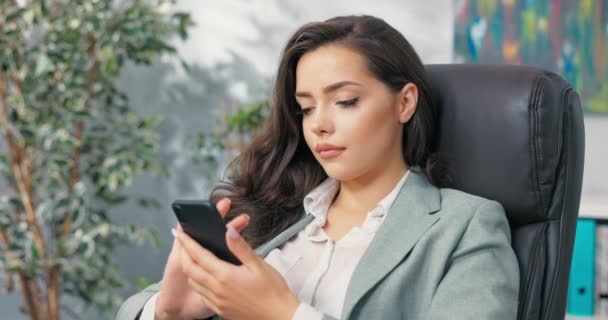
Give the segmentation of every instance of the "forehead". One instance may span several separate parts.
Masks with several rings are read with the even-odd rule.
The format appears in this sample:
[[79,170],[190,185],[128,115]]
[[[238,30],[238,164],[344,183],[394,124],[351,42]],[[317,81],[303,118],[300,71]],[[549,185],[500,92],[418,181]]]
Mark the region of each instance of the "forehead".
[[300,59],[296,67],[296,87],[297,91],[305,91],[316,90],[330,84],[340,81],[348,80],[363,83],[367,81],[371,81],[373,77],[366,66],[364,57],[355,50],[343,46],[335,45],[329,45],[320,47],[303,55]]

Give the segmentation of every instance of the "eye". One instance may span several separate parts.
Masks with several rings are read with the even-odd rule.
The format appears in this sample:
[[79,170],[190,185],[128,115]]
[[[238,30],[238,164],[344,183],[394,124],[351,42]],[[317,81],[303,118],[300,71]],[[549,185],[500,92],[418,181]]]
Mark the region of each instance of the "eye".
[[359,97],[348,100],[338,101],[337,104],[342,105],[346,107],[352,106],[356,105],[359,99]]
[[303,108],[300,110],[296,111],[296,115],[299,116],[306,116],[312,109],[312,107],[306,107],[308,108]]
[[[338,101],[337,104],[347,107],[355,106],[358,102],[359,100],[359,96],[355,98],[348,100],[346,100]],[[305,107],[307,108],[303,108],[300,110],[296,111],[296,115],[299,116],[303,117],[310,113],[314,107]]]

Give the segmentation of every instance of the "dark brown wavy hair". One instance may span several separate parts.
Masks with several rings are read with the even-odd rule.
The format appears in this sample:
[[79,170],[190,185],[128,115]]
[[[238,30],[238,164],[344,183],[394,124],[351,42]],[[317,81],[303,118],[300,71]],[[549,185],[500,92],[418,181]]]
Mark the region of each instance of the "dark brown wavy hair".
[[448,182],[446,167],[437,155],[431,153],[436,135],[438,110],[432,101],[430,87],[426,72],[419,56],[402,34],[381,19],[366,15],[336,17],[326,21],[305,24],[292,35],[283,51],[274,86],[270,114],[246,150],[230,164],[225,181],[215,186],[211,193],[211,201],[216,202],[227,195],[232,201],[231,208],[225,218],[226,222],[244,212],[251,216],[250,225],[241,232],[253,248],[263,244],[294,223],[301,217],[305,195],[322,182],[328,176],[315,158],[304,140],[301,116],[297,115],[300,108],[295,99],[296,80],[295,76],[297,63],[304,54],[322,46],[331,44],[344,46],[355,50],[363,56],[371,73],[395,92],[399,92],[407,83],[415,83],[419,93],[417,109],[411,119],[403,127],[403,155],[405,163],[410,167],[418,166],[434,186],[445,186]]

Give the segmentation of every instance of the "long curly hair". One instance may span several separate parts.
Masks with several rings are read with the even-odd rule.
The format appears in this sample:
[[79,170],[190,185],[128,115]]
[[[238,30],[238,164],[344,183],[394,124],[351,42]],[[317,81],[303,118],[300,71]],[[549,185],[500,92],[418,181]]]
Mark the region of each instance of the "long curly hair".
[[403,35],[383,20],[369,15],[338,16],[325,21],[305,24],[292,35],[283,51],[274,84],[270,115],[253,138],[251,144],[229,166],[225,180],[216,185],[211,192],[211,199],[214,203],[227,196],[231,199],[231,208],[224,220],[229,221],[243,212],[251,216],[249,226],[242,231],[243,237],[254,247],[263,244],[297,221],[301,217],[304,196],[328,177],[304,140],[301,116],[297,114],[300,109],[295,97],[297,63],[304,54],[324,45],[333,44],[345,46],[355,50],[362,55],[371,73],[395,92],[399,92],[406,83],[416,84],[419,93],[417,109],[411,119],[403,126],[403,157],[406,164],[411,167],[418,166],[432,184],[441,187],[448,183],[447,167],[439,156],[431,152],[436,137],[438,110],[432,100],[429,82],[422,62],[412,46]]

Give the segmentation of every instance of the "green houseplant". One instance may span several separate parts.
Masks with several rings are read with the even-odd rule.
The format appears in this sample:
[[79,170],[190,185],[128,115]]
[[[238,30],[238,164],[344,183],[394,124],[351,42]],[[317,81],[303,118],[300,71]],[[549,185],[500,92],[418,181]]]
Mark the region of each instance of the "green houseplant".
[[218,169],[220,162],[229,165],[235,157],[244,151],[253,136],[262,125],[270,111],[270,105],[268,99],[262,99],[251,102],[242,104],[233,101],[229,110],[227,102],[222,102],[219,108],[221,112],[221,119],[217,119],[217,126],[198,133],[195,138],[188,140],[184,148],[192,152],[192,159],[193,163],[200,166],[203,170],[203,174],[208,180],[213,181],[218,179]]
[[[112,207],[128,200],[124,187],[139,173],[161,173],[163,167],[157,162],[158,136],[156,129],[159,117],[142,118],[134,112],[126,95],[115,83],[125,63],[150,64],[161,54],[175,54],[175,49],[168,41],[177,36],[185,39],[192,23],[189,14],[169,11],[172,1],[50,0],[0,0],[0,125],[2,136],[0,156],[0,277],[8,292],[16,290],[22,295],[22,310],[31,319],[59,320],[62,308],[62,295],[68,295],[106,315],[114,312],[121,301],[115,290],[127,284],[111,257],[117,245],[136,243],[156,238],[151,229],[113,224],[109,212]],[[156,203],[153,199],[134,199],[144,206]]]

